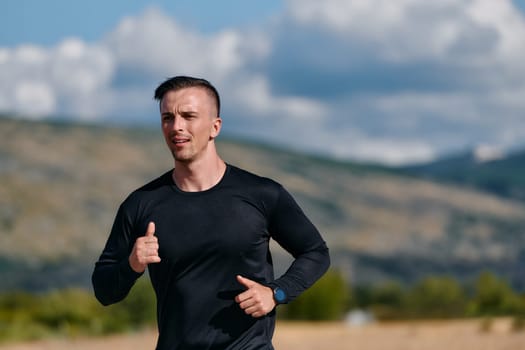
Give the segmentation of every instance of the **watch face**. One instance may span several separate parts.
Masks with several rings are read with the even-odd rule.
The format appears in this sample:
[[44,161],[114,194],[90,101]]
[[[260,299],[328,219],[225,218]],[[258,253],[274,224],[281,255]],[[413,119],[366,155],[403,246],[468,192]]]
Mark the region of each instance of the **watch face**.
[[286,299],[286,295],[284,291],[281,288],[277,287],[274,291],[275,300],[280,303],[284,302]]

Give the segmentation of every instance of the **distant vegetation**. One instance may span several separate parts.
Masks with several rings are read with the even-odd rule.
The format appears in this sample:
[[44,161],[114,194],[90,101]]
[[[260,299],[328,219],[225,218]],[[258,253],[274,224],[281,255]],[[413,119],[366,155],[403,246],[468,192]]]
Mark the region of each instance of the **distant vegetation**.
[[314,321],[341,320],[349,308],[351,295],[350,286],[346,283],[342,274],[334,270],[329,270],[315,285],[300,296],[294,301],[287,305],[280,306],[278,310],[278,314],[281,318],[291,320],[309,320]]
[[144,327],[152,326],[156,319],[156,303],[154,294],[151,287],[146,279],[142,278],[138,281],[126,299],[119,303],[106,307],[102,306],[91,293],[82,289],[70,289],[58,290],[40,294],[34,294],[16,291],[0,294],[0,342],[40,339],[52,336],[74,337],[84,335],[101,335],[134,330]]
[[[365,287],[361,286],[352,288],[338,271],[331,270],[311,288],[290,304],[279,306],[278,317],[284,320],[325,321],[342,320],[348,311],[353,309],[369,310],[377,320],[444,319],[474,317],[513,316],[516,329],[522,329],[525,316],[525,295],[513,292],[508,283],[490,272],[481,273],[473,286],[463,286],[454,278],[435,276],[428,277],[410,286],[403,286],[395,282]],[[0,294],[0,341],[4,342],[37,339],[53,336],[74,337],[84,335],[101,335],[135,330],[146,327],[153,327],[156,321],[155,297],[147,278],[140,278],[124,301],[104,308],[97,302],[92,294],[84,290],[68,289],[40,294],[13,292]]]
[[474,156],[471,152],[459,155],[449,157],[427,164],[416,166],[411,166],[400,169],[402,173],[414,175],[438,181],[457,184],[474,188],[493,193],[499,196],[525,201],[525,151],[522,150],[513,152],[500,158],[486,161],[481,161]]
[[[220,152],[227,162],[281,182],[293,195],[322,233],[330,249],[334,269],[295,302],[280,308],[279,316],[286,319],[330,320],[341,319],[348,310],[355,308],[368,310],[381,320],[512,315],[525,324],[523,267],[525,263],[525,175],[523,158],[519,155],[486,163],[475,163],[462,159],[409,169],[393,169],[335,160],[222,137],[217,141]],[[151,288],[142,278],[124,302],[105,308],[96,302],[90,291],[89,276],[105,242],[118,205],[129,192],[174,166],[158,129],[129,129],[77,124],[25,121],[0,117],[0,300],[0,339],[9,340],[38,338],[49,335],[103,334],[149,326],[155,322],[155,305]],[[276,272],[285,271],[290,257],[277,247],[272,247]]]
[[476,317],[487,316],[511,316],[522,317],[525,313],[525,295],[514,292],[506,281],[489,272],[483,272],[478,278],[473,285],[463,285],[453,278],[446,276],[429,276],[409,287],[404,287],[396,282],[387,283],[371,287],[357,287],[354,291],[353,306],[371,310],[377,318],[382,320],[405,319]]
[[332,269],[319,281],[296,300],[280,310],[280,316],[285,319],[318,321],[335,320],[341,320],[348,311],[352,309],[366,310],[372,313],[377,320],[435,319],[445,319],[471,317],[513,316],[521,320],[525,315],[525,294],[514,292],[507,281],[490,272],[482,272],[472,284],[463,284],[451,276],[428,276],[410,285],[403,285],[396,281],[388,282],[367,286],[351,286],[344,281],[343,275]]
[[[433,180],[424,180],[408,171],[403,174],[400,170],[320,157],[246,141],[228,139],[222,135],[218,141],[219,150],[227,162],[279,181],[289,190],[322,233],[330,249],[333,265],[356,285],[374,285],[383,281],[395,280],[404,284],[412,284],[428,275],[449,275],[464,283],[472,281],[481,271],[488,270],[506,278],[516,290],[524,291],[523,266],[525,262],[525,202],[512,200],[474,189],[470,186],[444,184]],[[36,292],[72,287],[89,288],[89,276],[106,240],[118,205],[133,190],[171,168],[173,164],[158,128],[122,128],[53,122],[27,121],[0,117],[0,281],[0,291],[21,290]],[[501,187],[511,179],[512,169],[519,169],[518,162],[513,168],[510,161],[505,163],[482,163],[491,168],[491,174],[502,174]],[[276,269],[283,271],[287,266],[286,253],[276,248],[273,252]],[[440,169],[454,171],[466,162],[460,162],[451,167],[443,165]],[[476,176],[476,164],[469,173]],[[514,188],[520,184],[509,182]]]

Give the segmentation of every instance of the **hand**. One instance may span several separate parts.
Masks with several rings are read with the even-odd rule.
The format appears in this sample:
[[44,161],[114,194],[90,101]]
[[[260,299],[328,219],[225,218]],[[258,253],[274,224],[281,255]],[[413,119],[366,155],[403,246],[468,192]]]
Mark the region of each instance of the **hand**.
[[273,290],[268,287],[251,280],[238,275],[237,281],[248,289],[237,296],[234,299],[245,312],[245,313],[254,317],[260,317],[264,316],[274,309],[276,303],[273,297]]
[[155,232],[155,222],[149,222],[145,236],[137,238],[131,253],[129,257],[129,262],[131,267],[135,272],[140,273],[144,272],[148,264],[153,263],[159,263],[161,260],[158,254],[159,245],[158,240],[156,236],[154,236]]

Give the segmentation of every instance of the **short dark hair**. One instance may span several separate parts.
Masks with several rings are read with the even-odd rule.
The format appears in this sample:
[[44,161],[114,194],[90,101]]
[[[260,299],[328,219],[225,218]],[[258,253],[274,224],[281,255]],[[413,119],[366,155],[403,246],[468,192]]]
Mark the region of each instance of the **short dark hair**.
[[220,99],[219,94],[215,87],[208,81],[204,79],[187,76],[174,76],[176,77],[169,78],[162,83],[155,89],[154,98],[160,102],[164,96],[168,91],[174,91],[186,88],[194,87],[198,87],[203,88],[215,99],[217,110],[217,115],[220,116]]

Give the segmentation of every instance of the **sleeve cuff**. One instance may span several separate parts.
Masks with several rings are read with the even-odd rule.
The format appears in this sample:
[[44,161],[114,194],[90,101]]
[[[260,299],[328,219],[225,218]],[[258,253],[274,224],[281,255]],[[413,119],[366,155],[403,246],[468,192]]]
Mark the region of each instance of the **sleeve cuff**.
[[282,304],[287,304],[289,301],[288,292],[279,284],[274,281],[267,284],[268,287],[271,288],[274,294],[274,299],[277,304],[277,305]]
[[144,272],[139,273],[133,270],[130,265],[128,259],[124,259],[120,264],[120,268],[119,269],[120,273],[125,279],[129,280],[133,280],[133,281],[140,277]]

